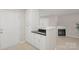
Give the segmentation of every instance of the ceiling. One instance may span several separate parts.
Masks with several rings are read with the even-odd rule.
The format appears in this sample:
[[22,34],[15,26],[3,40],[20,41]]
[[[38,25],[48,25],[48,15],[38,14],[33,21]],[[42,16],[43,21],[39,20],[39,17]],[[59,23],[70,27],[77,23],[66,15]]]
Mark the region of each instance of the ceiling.
[[44,16],[55,15],[61,15],[70,14],[79,13],[79,9],[40,9],[39,12],[40,12],[40,16]]

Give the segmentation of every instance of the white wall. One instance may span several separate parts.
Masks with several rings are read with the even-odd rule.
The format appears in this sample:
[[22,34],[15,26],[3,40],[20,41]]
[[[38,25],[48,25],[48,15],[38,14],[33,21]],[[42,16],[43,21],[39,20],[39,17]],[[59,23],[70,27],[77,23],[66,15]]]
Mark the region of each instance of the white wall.
[[76,23],[79,23],[79,14],[72,14],[68,15],[58,16],[58,25],[62,25],[60,26],[64,25],[66,27],[67,35],[67,36],[79,38],[79,32],[76,28]]
[[58,17],[55,15],[51,15],[50,17],[49,26],[57,26],[58,21]]
[[24,10],[15,10],[11,9],[13,10],[9,10],[5,9],[7,10],[0,10],[0,28],[3,29],[3,34],[0,34],[0,40],[1,48],[5,48],[15,45],[21,40],[23,40],[24,36]]
[[56,26],[57,24],[58,19],[57,16],[52,15],[50,16],[46,16],[40,17],[40,26],[41,28],[51,26]]

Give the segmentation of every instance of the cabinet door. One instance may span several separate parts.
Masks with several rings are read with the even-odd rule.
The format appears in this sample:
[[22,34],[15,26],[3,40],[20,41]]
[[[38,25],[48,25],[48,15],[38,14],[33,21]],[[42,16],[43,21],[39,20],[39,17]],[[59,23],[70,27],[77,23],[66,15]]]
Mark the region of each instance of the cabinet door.
[[40,19],[39,12],[38,10],[32,10],[32,18],[33,22],[32,20],[33,25],[32,23],[33,27],[34,31],[35,30],[39,28],[40,24],[40,20],[39,17]]
[[39,11],[34,9],[29,9],[27,10],[26,11],[26,17],[25,15],[26,19],[25,17],[26,21],[25,24],[26,22],[26,28],[28,29],[25,30],[26,34],[25,32],[26,36],[26,39],[24,39],[30,43],[35,46],[35,40],[36,42],[35,38],[36,40],[34,32],[32,35],[31,31],[36,30],[38,29],[39,25]]
[[40,18],[40,26],[41,28],[48,27],[49,23],[49,18],[45,18],[44,17]]
[[33,33],[32,36],[33,44],[36,48],[40,48],[40,38],[39,34],[37,34]]
[[38,34],[33,33],[32,36],[33,44],[36,48],[41,49],[46,49],[46,36],[45,36]]
[[40,35],[38,34],[36,34],[35,42],[37,47],[39,48],[40,46]]
[[41,50],[45,50],[46,48],[46,36],[42,36],[41,34],[40,39],[40,48]]
[[26,21],[26,26],[30,26],[32,30],[34,30],[38,29],[40,23],[39,20],[40,15],[39,17],[39,11],[38,10],[30,9],[28,10],[26,10],[26,19],[25,17]]
[[34,35],[32,34],[30,30],[28,30],[29,28],[26,29],[29,31],[26,31],[26,39],[25,40],[29,43],[33,45],[33,39]]

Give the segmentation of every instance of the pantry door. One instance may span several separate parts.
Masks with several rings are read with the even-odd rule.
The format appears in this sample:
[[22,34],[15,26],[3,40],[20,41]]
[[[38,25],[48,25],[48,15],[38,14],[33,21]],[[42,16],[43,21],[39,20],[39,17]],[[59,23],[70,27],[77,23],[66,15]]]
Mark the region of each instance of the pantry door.
[[10,47],[15,45],[19,42],[20,36],[20,20],[18,19],[19,15],[18,13],[11,11],[0,11],[0,48],[2,49]]

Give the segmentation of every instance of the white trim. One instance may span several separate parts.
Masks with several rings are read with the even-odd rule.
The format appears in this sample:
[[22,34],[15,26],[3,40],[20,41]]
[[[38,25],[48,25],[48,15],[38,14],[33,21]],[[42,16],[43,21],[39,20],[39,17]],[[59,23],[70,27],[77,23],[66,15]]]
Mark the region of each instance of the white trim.
[[78,38],[79,38],[79,36],[71,35],[67,35],[67,37]]

